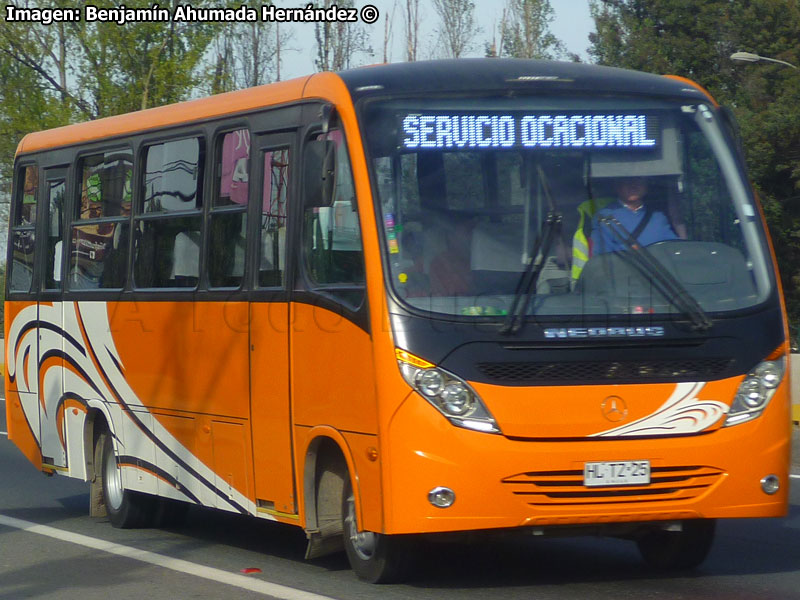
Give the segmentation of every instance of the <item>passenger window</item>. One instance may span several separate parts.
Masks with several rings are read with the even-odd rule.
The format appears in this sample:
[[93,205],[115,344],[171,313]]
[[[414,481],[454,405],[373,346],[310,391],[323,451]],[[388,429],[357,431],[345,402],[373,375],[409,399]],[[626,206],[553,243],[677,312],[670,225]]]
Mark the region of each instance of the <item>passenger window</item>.
[[202,187],[204,160],[204,140],[197,138],[187,138],[146,147],[146,170],[144,174],[144,197],[141,213],[135,216],[135,237],[134,280],[136,288],[155,288],[196,287],[199,280],[199,265],[202,219]]
[[133,157],[129,148],[88,156],[80,160],[78,169],[80,186],[70,241],[69,275],[68,284],[70,289],[121,289],[125,284],[130,231],[129,218],[132,202]]
[[[353,306],[359,305],[364,297],[363,285],[365,281],[363,251],[357,206],[351,168],[344,136],[340,130],[334,129],[328,133],[326,139],[334,143],[336,158],[336,173],[331,206],[319,207],[307,207],[304,211],[304,247],[306,271],[314,284],[329,287],[326,292],[338,297]],[[338,290],[331,286],[342,286]]]
[[14,200],[16,205],[14,221],[11,232],[12,254],[12,262],[9,280],[9,291],[14,292],[26,292],[30,291],[33,278],[36,212],[38,187],[38,170],[36,166],[26,166],[19,172],[17,180],[17,187]]
[[286,221],[288,202],[290,158],[290,151],[287,147],[263,151],[263,188],[260,231],[258,287],[279,287],[285,284],[285,273]]
[[146,152],[146,169],[144,187],[145,191],[143,213],[184,211],[201,208],[202,163],[201,142],[198,138],[189,138],[150,146]]
[[36,221],[36,213],[38,186],[38,169],[34,166],[29,166],[24,169],[24,175],[22,179],[22,188],[19,194],[19,198],[21,201],[21,207],[17,215],[16,224],[22,226],[35,225]]
[[[51,290],[60,289],[62,278],[61,274],[63,250],[63,233],[62,229],[64,202],[66,190],[66,181],[63,177],[53,178],[46,176],[48,216],[47,225],[47,254],[45,268],[45,289]],[[60,173],[64,173],[64,169],[59,169]]]
[[208,262],[209,283],[212,288],[238,288],[241,284],[244,272],[247,222],[246,215],[249,187],[250,132],[246,129],[239,129],[224,134],[219,142],[216,170],[218,181],[209,218],[209,239]]
[[219,155],[219,165],[217,171],[219,175],[219,192],[214,199],[214,206],[241,205],[247,205],[249,186],[249,161],[251,141],[250,132],[246,129],[241,129],[223,134]]
[[132,196],[131,192],[133,161],[131,151],[126,149],[85,157],[79,161],[79,169],[81,186],[79,203],[76,207],[76,218],[82,220],[126,216],[130,214]]

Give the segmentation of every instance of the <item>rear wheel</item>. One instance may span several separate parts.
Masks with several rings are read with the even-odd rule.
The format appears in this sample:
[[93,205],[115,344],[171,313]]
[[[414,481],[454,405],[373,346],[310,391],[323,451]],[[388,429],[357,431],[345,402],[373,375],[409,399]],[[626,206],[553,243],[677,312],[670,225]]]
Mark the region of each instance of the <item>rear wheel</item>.
[[715,519],[697,519],[682,522],[682,531],[653,530],[647,533],[637,541],[640,552],[646,563],[651,567],[662,570],[685,570],[697,567],[705,560],[713,542],[715,530]]
[[354,495],[349,475],[345,474],[342,509],[344,545],[347,556],[352,569],[360,579],[372,583],[389,583],[399,581],[406,575],[411,564],[412,550],[412,540],[407,536],[392,536],[371,532],[358,530]]
[[188,515],[189,504],[185,502],[168,498],[156,498],[155,515],[153,521],[155,527],[170,529],[179,529],[184,526]]
[[105,430],[98,437],[96,447],[96,458],[99,458],[102,480],[103,499],[109,520],[115,528],[140,528],[150,526],[153,519],[156,497],[124,489],[121,473],[113,448],[113,442],[109,431]]

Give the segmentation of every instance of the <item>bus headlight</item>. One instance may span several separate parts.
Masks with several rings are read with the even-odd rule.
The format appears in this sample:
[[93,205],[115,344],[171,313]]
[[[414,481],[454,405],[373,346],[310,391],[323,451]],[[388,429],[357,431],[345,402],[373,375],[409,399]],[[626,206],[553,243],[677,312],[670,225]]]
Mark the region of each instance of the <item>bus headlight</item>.
[[461,382],[454,382],[447,385],[441,392],[441,399],[444,410],[449,414],[459,416],[463,416],[467,415],[474,410],[475,406],[474,398],[468,389]]
[[759,363],[745,378],[740,385],[726,420],[725,426],[735,425],[755,419],[761,414],[781,382],[785,369],[785,358],[781,357],[775,360],[769,360]]
[[755,376],[758,377],[762,385],[768,389],[773,389],[778,387],[782,379],[783,373],[783,358],[780,359],[780,364],[776,361],[765,361],[759,364],[754,371]]
[[407,383],[432,405],[454,425],[476,431],[491,433],[501,433],[494,419],[478,395],[467,382],[455,375],[435,366],[404,351],[398,350],[397,355],[400,371]]
[[415,378],[418,390],[427,398],[435,397],[443,391],[445,386],[445,380],[442,374],[435,369],[426,369],[418,373]]

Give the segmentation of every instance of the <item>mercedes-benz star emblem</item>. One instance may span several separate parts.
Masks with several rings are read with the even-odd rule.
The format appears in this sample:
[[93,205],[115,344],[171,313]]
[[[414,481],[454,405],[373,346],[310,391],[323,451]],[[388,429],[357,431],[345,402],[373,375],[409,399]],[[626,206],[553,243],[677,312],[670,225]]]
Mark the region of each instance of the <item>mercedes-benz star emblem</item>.
[[628,416],[628,408],[626,403],[620,396],[608,396],[603,402],[601,406],[602,412],[606,419],[612,422],[619,422]]

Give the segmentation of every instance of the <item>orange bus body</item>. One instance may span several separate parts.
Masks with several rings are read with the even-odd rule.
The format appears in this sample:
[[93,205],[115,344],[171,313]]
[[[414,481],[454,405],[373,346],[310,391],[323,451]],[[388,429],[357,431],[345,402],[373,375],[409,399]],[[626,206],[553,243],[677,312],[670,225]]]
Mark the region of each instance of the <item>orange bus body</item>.
[[[470,381],[472,387],[489,405],[504,435],[490,435],[454,427],[400,375],[396,351],[404,345],[393,337],[373,190],[357,115],[350,92],[338,74],[322,73],[305,78],[27,135],[18,146],[17,161],[23,165],[56,149],[78,148],[135,134],[159,134],[172,127],[224,119],[299,102],[326,102],[334,106],[347,140],[360,221],[366,286],[367,328],[361,327],[325,305],[306,301],[189,300],[64,298],[53,300],[7,298],[5,306],[6,374],[5,389],[9,437],[37,468],[87,480],[97,476],[92,426],[103,417],[112,433],[125,488],[302,526],[313,540],[323,527],[317,484],[332,447],[340,452],[353,486],[359,529],[384,534],[409,534],[531,527],[781,516],[787,511],[790,434],[789,368],[760,418],[734,427],[723,427],[724,415],[745,375],[697,384],[657,383],[510,387]],[[670,475],[643,488],[585,488],[582,465],[597,461],[633,461],[648,457],[653,473]],[[653,436],[669,406],[684,402],[693,435]],[[610,422],[600,407],[611,396],[627,400],[623,423]],[[40,433],[49,426],[59,433],[63,460],[42,447]],[[439,486],[454,490],[456,501],[446,510],[430,503],[429,492]],[[775,473],[783,483],[774,495],[765,494],[760,481]],[[60,325],[60,332],[34,337],[46,322]],[[771,358],[788,358],[788,345],[782,342]]]

